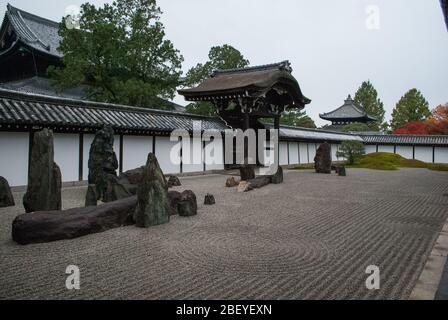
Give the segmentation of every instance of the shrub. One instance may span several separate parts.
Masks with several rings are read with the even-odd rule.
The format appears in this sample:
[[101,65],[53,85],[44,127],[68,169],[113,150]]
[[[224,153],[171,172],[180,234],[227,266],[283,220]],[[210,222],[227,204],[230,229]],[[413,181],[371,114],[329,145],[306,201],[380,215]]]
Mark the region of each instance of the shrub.
[[347,159],[347,164],[352,165],[355,161],[355,160],[365,154],[365,149],[363,143],[358,141],[343,141],[336,155],[338,157]]

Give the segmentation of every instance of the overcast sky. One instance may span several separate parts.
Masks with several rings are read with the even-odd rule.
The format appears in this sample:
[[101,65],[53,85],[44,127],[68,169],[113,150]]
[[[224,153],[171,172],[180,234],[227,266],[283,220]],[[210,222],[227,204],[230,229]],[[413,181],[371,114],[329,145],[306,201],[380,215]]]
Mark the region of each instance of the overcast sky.
[[[362,81],[370,79],[377,89],[386,109],[388,120],[396,103],[407,90],[415,87],[422,91],[432,108],[448,101],[448,33],[444,23],[439,0],[225,0],[157,0],[164,13],[162,19],[168,37],[181,52],[185,59],[183,67],[184,72],[197,63],[206,61],[209,48],[215,45],[229,44],[239,49],[250,62],[254,65],[290,60],[294,75],[300,83],[303,93],[313,101],[305,110],[319,125],[327,123],[319,119],[319,113],[327,112],[340,106],[348,94],[354,94]],[[53,20],[60,20],[68,5],[79,5],[86,1],[70,0],[10,0],[11,5]],[[4,15],[7,1],[0,0],[0,16]],[[113,1],[89,0],[96,5]],[[175,101],[185,106],[184,100],[179,96]]]

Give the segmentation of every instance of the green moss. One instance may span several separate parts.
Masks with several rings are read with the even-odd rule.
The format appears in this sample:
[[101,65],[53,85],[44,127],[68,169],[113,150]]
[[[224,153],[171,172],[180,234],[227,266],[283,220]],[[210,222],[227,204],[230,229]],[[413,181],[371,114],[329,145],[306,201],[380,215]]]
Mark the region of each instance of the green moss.
[[442,165],[437,166],[437,165],[428,164],[424,162],[418,160],[406,159],[399,155],[390,153],[373,153],[361,157],[356,161],[354,167],[361,168],[365,168],[379,170],[396,170],[400,168],[427,168],[433,170],[447,170],[448,166]]
[[448,171],[448,164],[430,164],[429,166],[428,164],[428,169],[436,171]]
[[293,170],[305,170],[314,169],[314,164],[301,164],[303,165],[298,165],[293,168]]

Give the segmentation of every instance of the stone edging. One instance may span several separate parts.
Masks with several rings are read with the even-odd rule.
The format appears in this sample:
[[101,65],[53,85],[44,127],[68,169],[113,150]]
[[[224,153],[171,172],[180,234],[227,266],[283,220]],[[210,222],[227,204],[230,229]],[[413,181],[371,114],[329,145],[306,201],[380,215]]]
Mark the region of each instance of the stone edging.
[[434,246],[427,260],[424,268],[408,300],[434,300],[441,280],[448,254],[448,219],[444,225]]

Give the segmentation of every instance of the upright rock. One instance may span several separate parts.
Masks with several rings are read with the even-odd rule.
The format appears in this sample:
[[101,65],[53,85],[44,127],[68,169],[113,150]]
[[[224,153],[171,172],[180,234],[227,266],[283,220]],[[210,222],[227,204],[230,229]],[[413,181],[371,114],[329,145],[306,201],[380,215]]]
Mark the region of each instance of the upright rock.
[[337,172],[339,176],[344,176],[344,178],[347,174],[346,175],[346,170],[345,166],[340,166],[337,171]]
[[178,177],[173,175],[170,175],[168,178],[168,187],[170,188],[178,186],[181,186],[181,183]]
[[284,179],[283,174],[283,170],[281,166],[278,166],[278,170],[277,171],[271,178],[271,183],[274,184],[279,184],[283,183]]
[[93,206],[97,206],[97,202],[98,198],[96,192],[96,187],[94,184],[90,184],[88,187],[86,194],[85,203],[85,207]]
[[128,197],[132,195],[119,181],[116,171],[118,168],[118,163],[116,155],[113,149],[114,137],[114,132],[112,128],[106,126],[97,132],[90,148],[88,165],[89,169],[89,184],[94,184],[96,187],[97,200],[101,200],[104,202],[109,202]]
[[0,208],[14,206],[15,204],[13,196],[8,182],[5,178],[0,176]]
[[170,219],[170,202],[167,183],[156,157],[154,154],[150,153],[144,171],[142,181],[138,188],[137,194],[138,200],[137,207],[135,211],[134,218],[137,227],[146,227],[167,223]]
[[178,205],[180,201],[182,196],[180,192],[176,191],[169,191],[170,210],[170,215],[178,215]]
[[179,200],[178,207],[178,212],[179,216],[186,217],[193,216],[197,214],[197,200],[196,196],[193,191],[189,190],[185,190],[181,195],[180,202]]
[[251,166],[242,166],[240,169],[241,181],[248,181],[255,178],[255,171],[253,167]]
[[331,145],[326,142],[322,144],[321,144],[318,149],[317,149],[315,158],[314,158],[316,174],[317,173],[331,174],[332,157],[331,156]]
[[26,212],[61,210],[61,175],[60,170],[54,161],[54,155],[53,132],[44,128],[41,132],[35,132],[31,153],[27,190],[23,198],[23,202]]
[[211,194],[206,194],[204,201],[204,205],[212,205],[216,204],[216,202],[214,196]]

